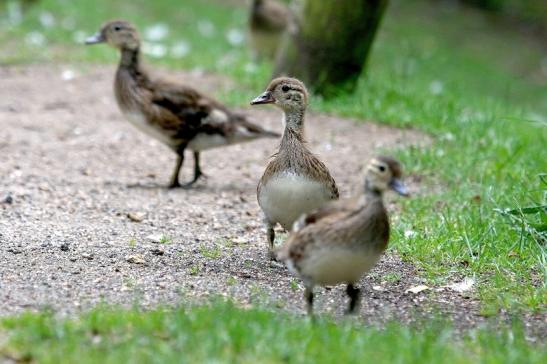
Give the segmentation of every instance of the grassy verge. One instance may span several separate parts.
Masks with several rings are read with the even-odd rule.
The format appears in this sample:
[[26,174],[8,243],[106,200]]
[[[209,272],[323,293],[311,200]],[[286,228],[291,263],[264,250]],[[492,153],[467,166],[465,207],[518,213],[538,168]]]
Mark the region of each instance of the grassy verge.
[[541,363],[545,358],[545,351],[527,342],[519,327],[504,329],[494,334],[485,330],[473,331],[459,341],[454,340],[451,329],[444,325],[431,323],[419,329],[401,327],[397,324],[390,324],[384,329],[364,328],[349,321],[338,324],[322,319],[315,324],[303,319],[258,309],[241,310],[228,303],[218,302],[211,305],[173,310],[158,310],[147,312],[98,309],[74,320],[59,320],[46,313],[25,315],[0,321],[1,327],[8,330],[9,344],[0,345],[0,359],[11,359],[19,362],[62,363],[161,363],[172,362],[297,363],[361,363],[365,362],[384,363],[438,362],[440,358],[446,363]]

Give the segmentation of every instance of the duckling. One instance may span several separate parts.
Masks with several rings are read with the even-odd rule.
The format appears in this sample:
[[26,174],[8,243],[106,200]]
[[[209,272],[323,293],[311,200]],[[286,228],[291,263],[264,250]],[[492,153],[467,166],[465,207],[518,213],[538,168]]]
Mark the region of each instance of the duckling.
[[274,0],[253,0],[249,20],[249,35],[250,43],[255,53],[255,58],[262,58],[273,59],[275,55],[284,33],[288,28],[291,21],[291,12],[288,7],[284,4]]
[[372,159],[365,169],[364,193],[357,198],[332,202],[319,209],[304,215],[295,223],[291,234],[284,245],[276,251],[277,258],[286,263],[290,271],[304,281],[308,315],[313,315],[313,289],[315,285],[334,285],[342,283],[348,284],[346,292],[350,299],[347,313],[353,313],[359,308],[360,290],[355,286],[359,279],[375,265],[387,247],[389,239],[389,219],[383,203],[383,193],[390,189],[404,196],[409,195],[401,179],[402,172],[400,163],[391,157],[380,156]]
[[338,199],[339,195],[336,183],[326,167],[307,147],[303,137],[304,116],[307,106],[309,97],[305,85],[297,79],[283,77],[272,80],[266,91],[252,101],[251,105],[268,104],[273,104],[283,110],[284,114],[285,128],[278,152],[272,158],[258,184],[257,191],[258,202],[265,216],[267,227],[267,240],[270,251],[270,257],[274,259],[273,250],[275,235],[274,227],[278,222],[285,230],[290,230],[294,222],[303,214],[320,207],[329,201]]
[[[115,95],[119,108],[127,119],[140,130],[165,144],[177,154],[177,161],[171,180],[170,187],[190,187],[203,175],[200,165],[200,154],[203,150],[266,137],[281,137],[278,133],[266,130],[250,122],[243,116],[232,111],[217,101],[188,86],[169,81],[152,79],[146,70],[142,67],[140,59],[140,40],[138,32],[130,22],[120,20],[105,23],[97,34],[85,40],[88,45],[106,43],[120,51],[121,57],[115,77],[114,87]],[[184,161],[184,153],[186,149],[192,150],[194,159],[194,175],[191,181],[183,185],[179,184],[179,173]]]

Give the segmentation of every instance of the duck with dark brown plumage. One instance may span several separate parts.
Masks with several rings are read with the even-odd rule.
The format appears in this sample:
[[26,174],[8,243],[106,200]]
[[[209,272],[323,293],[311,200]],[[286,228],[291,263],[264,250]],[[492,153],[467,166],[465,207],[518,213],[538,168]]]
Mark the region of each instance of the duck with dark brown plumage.
[[[126,118],[137,128],[168,146],[177,154],[177,161],[171,180],[170,187],[190,187],[203,175],[200,166],[200,153],[204,150],[262,138],[278,138],[279,134],[265,129],[248,121],[246,117],[232,111],[217,101],[188,86],[164,80],[153,79],[143,67],[140,58],[140,39],[136,29],[129,21],[109,21],[93,36],[86,40],[87,45],[105,43],[119,50],[121,55],[114,83],[115,96],[120,109]],[[182,186],[179,181],[179,175],[184,159],[184,153],[186,149],[192,150],[194,158],[194,175],[191,181]]]

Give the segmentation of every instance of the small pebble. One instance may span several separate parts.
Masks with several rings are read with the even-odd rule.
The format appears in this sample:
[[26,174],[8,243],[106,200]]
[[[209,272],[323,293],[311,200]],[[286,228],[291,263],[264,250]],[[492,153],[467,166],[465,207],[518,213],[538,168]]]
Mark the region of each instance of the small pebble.
[[165,252],[164,248],[160,247],[159,248],[155,248],[151,250],[152,254],[159,256],[161,256],[165,254]]
[[9,194],[3,198],[0,202],[6,204],[12,204],[13,202],[13,196],[12,198],[11,194]]
[[127,216],[131,221],[136,222],[141,222],[144,220],[145,216],[145,214],[141,212],[136,212],[132,213],[128,213]]

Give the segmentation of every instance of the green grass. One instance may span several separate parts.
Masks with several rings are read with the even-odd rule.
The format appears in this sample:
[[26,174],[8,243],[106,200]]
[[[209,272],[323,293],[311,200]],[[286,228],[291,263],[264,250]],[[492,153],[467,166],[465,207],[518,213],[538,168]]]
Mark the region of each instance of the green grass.
[[[544,313],[547,300],[545,238],[546,213],[544,207],[525,215],[524,208],[546,206],[547,188],[540,175],[546,173],[545,148],[547,141],[547,82],[544,52],[535,40],[505,28],[496,27],[478,13],[432,6],[432,2],[393,1],[374,47],[367,74],[362,77],[355,94],[340,94],[328,100],[313,98],[312,109],[396,126],[416,128],[433,137],[429,147],[382,151],[394,154],[404,162],[407,174],[420,177],[423,192],[400,203],[402,209],[394,217],[392,247],[405,259],[415,263],[432,284],[442,284],[456,276],[476,276],[483,314],[494,314],[503,308],[513,312],[534,311]],[[475,338],[453,343],[449,331],[428,326],[415,335],[414,329],[393,325],[383,331],[322,322],[317,329],[294,317],[277,318],[264,311],[240,311],[223,305],[178,312],[156,311],[141,315],[134,311],[106,312],[99,310],[76,321],[55,321],[45,314],[5,320],[4,326],[11,337],[9,347],[20,354],[30,350],[40,358],[60,356],[62,352],[80,353],[78,344],[89,343],[91,322],[104,322],[105,335],[119,338],[86,347],[88,360],[110,353],[112,362],[120,358],[156,358],[183,352],[196,361],[206,360],[213,350],[223,360],[251,361],[258,357],[271,362],[283,361],[285,353],[296,362],[304,357],[298,350],[326,361],[341,354],[353,358],[378,357],[378,361],[415,361],[419,358],[447,357],[447,361],[470,362],[479,357],[485,362],[533,362],[534,351],[510,328],[498,334],[472,333]],[[267,62],[254,66],[244,44],[232,45],[225,34],[232,30],[245,31],[246,10],[217,0],[158,1],[135,0],[130,2],[42,0],[16,25],[0,14],[0,64],[15,64],[39,62],[86,63],[115,63],[118,55],[106,46],[84,47],[73,40],[95,32],[106,19],[127,18],[143,29],[160,22],[169,26],[169,34],[160,42],[168,53],[162,58],[147,57],[148,62],[161,67],[199,69],[224,74],[238,81],[237,88],[216,96],[233,105],[245,105],[265,87],[272,67]],[[182,41],[191,50],[183,57],[175,57],[169,51]],[[57,26],[43,29],[44,11],[54,16]],[[34,31],[43,34],[45,47],[31,44],[37,37]],[[226,309],[232,316],[216,320]],[[203,345],[187,352],[195,341]]]
[[365,363],[433,363],[441,361],[447,363],[543,363],[546,357],[545,347],[532,345],[526,341],[520,327],[505,328],[493,333],[485,329],[473,331],[459,340],[454,340],[452,330],[440,322],[430,323],[421,328],[401,327],[397,324],[389,324],[383,329],[372,327],[364,328],[350,320],[339,323],[324,318],[313,324],[309,320],[259,309],[242,310],[229,303],[217,302],[210,305],[172,309],[157,309],[152,311],[97,309],[76,319],[57,319],[49,313],[29,314],[1,320],[0,326],[9,333],[8,344],[0,344],[0,359],[14,359],[18,362],[63,363],[190,363],[213,362],[254,363]]

